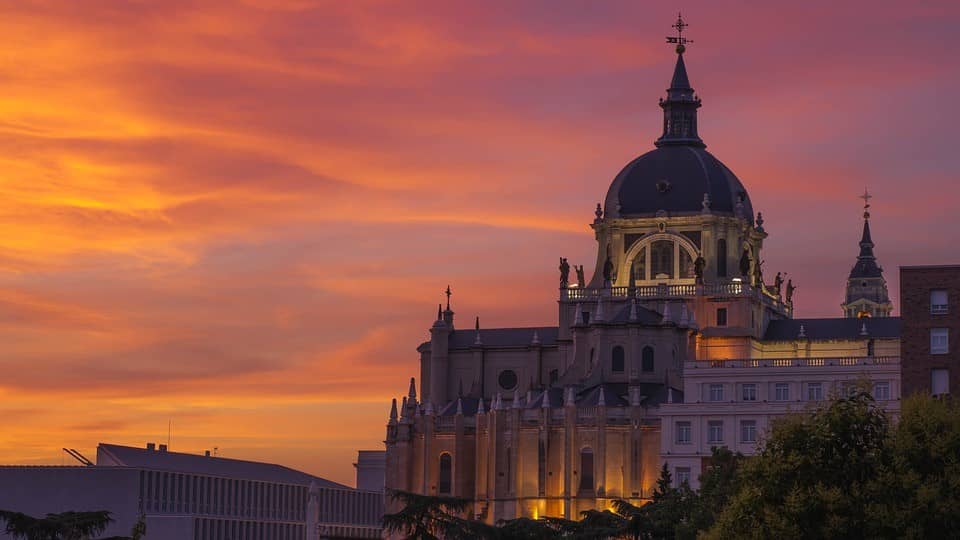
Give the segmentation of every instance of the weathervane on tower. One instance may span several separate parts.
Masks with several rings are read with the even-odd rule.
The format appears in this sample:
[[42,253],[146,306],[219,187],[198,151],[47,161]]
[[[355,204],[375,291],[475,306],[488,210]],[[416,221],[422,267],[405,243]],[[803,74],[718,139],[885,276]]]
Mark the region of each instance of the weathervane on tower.
[[682,33],[689,25],[683,21],[681,13],[678,12],[678,18],[675,24],[671,26],[677,30],[677,36],[673,37],[670,36],[666,37],[667,43],[673,43],[677,44],[676,50],[677,54],[682,54],[685,50],[685,45],[688,43],[693,43],[693,41],[683,37]]

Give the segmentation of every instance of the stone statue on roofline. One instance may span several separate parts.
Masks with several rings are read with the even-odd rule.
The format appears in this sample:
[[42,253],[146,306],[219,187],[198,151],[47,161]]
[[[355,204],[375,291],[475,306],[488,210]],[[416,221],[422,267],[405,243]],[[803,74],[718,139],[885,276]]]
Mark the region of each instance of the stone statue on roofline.
[[706,263],[701,251],[694,262],[695,284],[703,284],[703,276]]
[[777,297],[780,297],[781,295],[782,288],[784,281],[782,274],[779,272],[775,275],[774,285]]
[[792,284],[792,279],[787,281],[786,288],[786,303],[792,304],[792,298],[797,287]]
[[739,262],[739,267],[740,273],[742,277],[748,277],[750,273],[750,255],[748,246],[744,248],[742,255]]
[[560,260],[559,270],[560,272],[560,288],[567,288],[569,284],[569,276],[570,266],[566,258],[561,257]]
[[574,265],[574,268],[576,272],[578,288],[585,288],[584,268],[582,264],[578,266]]

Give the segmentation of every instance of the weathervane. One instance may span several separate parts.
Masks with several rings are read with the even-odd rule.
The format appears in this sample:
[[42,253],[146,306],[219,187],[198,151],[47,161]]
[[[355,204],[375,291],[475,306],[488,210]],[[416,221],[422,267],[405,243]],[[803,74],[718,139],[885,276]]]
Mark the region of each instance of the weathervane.
[[445,293],[447,300],[447,304],[446,308],[449,312],[450,308],[450,298],[452,294],[452,292],[450,286],[448,285],[446,289]]
[[869,200],[874,197],[869,194],[868,190],[865,188],[864,194],[858,198],[862,198],[864,201],[864,219],[868,219],[870,216],[869,211],[870,205]]
[[671,27],[677,30],[677,37],[666,37],[667,43],[673,43],[677,44],[676,50],[677,54],[682,54],[685,50],[685,45],[688,43],[693,43],[693,41],[683,37],[682,33],[689,25],[684,22],[680,13],[679,12],[677,22]]

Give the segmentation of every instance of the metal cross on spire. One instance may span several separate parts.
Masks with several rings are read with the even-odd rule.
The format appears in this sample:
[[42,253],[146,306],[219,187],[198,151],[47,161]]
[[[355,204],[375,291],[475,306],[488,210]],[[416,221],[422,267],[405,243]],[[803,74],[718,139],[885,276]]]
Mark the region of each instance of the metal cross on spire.
[[449,312],[450,308],[450,298],[452,294],[452,292],[450,286],[448,285],[446,289],[445,294],[447,299],[447,303],[446,308]]
[[870,205],[869,200],[874,197],[869,193],[866,187],[863,196],[858,197],[864,199],[864,218],[867,219],[870,217],[869,211]]
[[671,28],[675,28],[677,32],[677,36],[673,37],[670,36],[666,37],[667,43],[672,43],[677,44],[676,50],[677,54],[682,54],[685,50],[685,45],[688,43],[693,43],[693,41],[682,36],[682,33],[689,25],[683,21],[682,16],[678,11],[678,18],[675,24],[673,24]]

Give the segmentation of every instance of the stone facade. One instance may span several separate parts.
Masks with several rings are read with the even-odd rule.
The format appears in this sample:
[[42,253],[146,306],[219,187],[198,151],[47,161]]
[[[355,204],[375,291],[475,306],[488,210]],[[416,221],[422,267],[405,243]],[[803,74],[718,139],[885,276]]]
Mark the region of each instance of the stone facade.
[[[749,416],[761,433],[771,418],[798,408],[804,401],[768,399],[785,383],[793,396],[805,392],[810,382],[821,383],[824,394],[867,375],[891,395],[883,401],[895,404],[899,395],[899,319],[793,319],[792,285],[763,267],[762,248],[768,234],[743,185],[731,171],[707,151],[697,132],[696,111],[701,105],[689,82],[681,53],[665,100],[663,133],[653,150],[633,160],[615,177],[592,223],[598,251],[592,276],[561,258],[557,325],[532,328],[483,328],[477,318],[469,328],[456,327],[449,295],[429,330],[430,340],[420,345],[420,389],[412,378],[406,396],[393,402],[386,431],[387,488],[472,499],[472,516],[490,523],[517,517],[557,516],[576,519],[584,509],[605,509],[614,498],[640,503],[650,499],[661,464],[686,459],[681,466],[693,486],[710,449],[706,442],[674,447],[676,421],[695,422],[697,433],[719,420],[729,429]],[[716,383],[733,395],[744,381],[757,385],[757,400],[705,399]],[[859,266],[872,276],[878,272],[866,222]],[[716,443],[733,445],[736,438],[724,431]]]
[[[953,393],[960,389],[960,307],[960,265],[922,266],[900,267],[900,295],[902,322],[902,377],[905,396],[917,392],[931,393],[934,376],[946,382],[946,393]],[[932,333],[940,330],[945,331],[946,347],[945,352],[933,352],[934,340]]]

